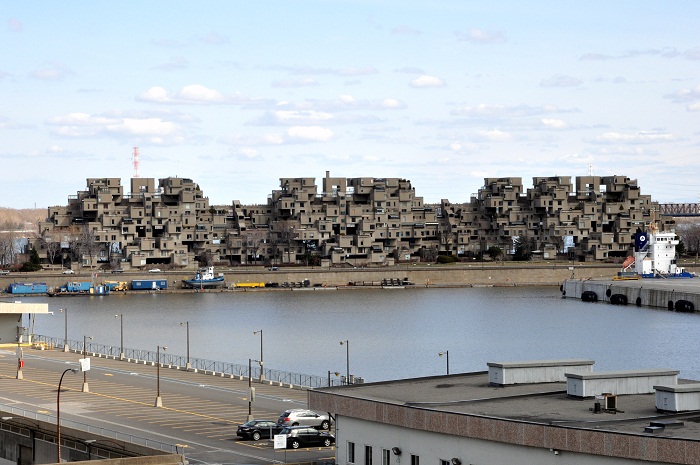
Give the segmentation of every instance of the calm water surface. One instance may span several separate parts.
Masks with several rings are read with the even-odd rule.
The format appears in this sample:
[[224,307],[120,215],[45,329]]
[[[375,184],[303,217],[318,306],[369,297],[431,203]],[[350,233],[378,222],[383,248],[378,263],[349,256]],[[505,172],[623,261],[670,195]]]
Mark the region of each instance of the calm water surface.
[[59,308],[68,308],[68,339],[82,341],[84,335],[93,336],[95,342],[116,346],[120,345],[120,325],[114,314],[124,314],[124,346],[155,351],[157,345],[167,346],[170,353],[186,355],[186,330],[179,322],[189,321],[191,357],[245,364],[260,357],[260,337],[252,331],[263,329],[264,360],[266,368],[323,376],[329,371],[346,373],[346,348],[338,342],[349,340],[350,373],[371,381],[445,374],[446,358],[437,356],[439,352],[449,351],[450,372],[484,371],[487,362],[571,358],[593,359],[595,371],[654,368],[680,369],[682,377],[700,379],[700,315],[670,312],[665,310],[614,306],[604,303],[585,303],[575,299],[563,299],[557,287],[482,288],[214,293],[190,294],[131,294],[100,297],[22,298],[22,302],[47,302],[55,315],[39,315],[34,322],[34,334],[64,338],[65,319]]

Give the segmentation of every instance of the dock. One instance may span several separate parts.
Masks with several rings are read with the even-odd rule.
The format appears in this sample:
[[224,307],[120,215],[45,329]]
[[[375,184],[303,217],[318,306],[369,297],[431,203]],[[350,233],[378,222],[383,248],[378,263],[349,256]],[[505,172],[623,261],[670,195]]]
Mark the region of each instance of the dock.
[[591,302],[607,302],[614,305],[635,305],[639,307],[653,307],[684,312],[693,312],[700,309],[700,278],[670,278],[666,279],[650,278],[644,278],[635,280],[597,279],[568,279],[563,282],[560,289],[564,298],[573,298]]

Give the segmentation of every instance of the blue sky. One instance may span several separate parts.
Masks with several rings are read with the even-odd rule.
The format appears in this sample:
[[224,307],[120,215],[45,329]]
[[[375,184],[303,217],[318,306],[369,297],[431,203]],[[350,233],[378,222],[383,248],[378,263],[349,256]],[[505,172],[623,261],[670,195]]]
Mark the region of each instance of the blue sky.
[[195,179],[213,204],[263,203],[282,177],[315,177],[318,184],[327,171],[341,177],[396,177],[409,179],[427,202],[466,202],[483,184],[484,177],[521,177],[528,188],[534,176],[624,175],[638,180],[642,192],[661,202],[697,202],[700,195],[700,2],[596,1],[339,1],[97,1],[5,2],[0,15],[4,27],[0,27],[0,156],[5,166],[0,207],[26,208],[66,204],[68,197],[85,188],[85,178],[118,177],[126,187],[133,173],[132,147],[140,147],[140,177],[180,176]]

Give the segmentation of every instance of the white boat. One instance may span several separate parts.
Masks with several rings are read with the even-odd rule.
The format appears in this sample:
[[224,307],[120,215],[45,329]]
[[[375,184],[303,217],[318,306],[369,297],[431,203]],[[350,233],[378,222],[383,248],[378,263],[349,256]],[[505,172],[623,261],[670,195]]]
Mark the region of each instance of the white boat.
[[624,278],[630,275],[629,270],[633,268],[637,275],[644,278],[691,278],[695,276],[677,265],[677,257],[675,248],[679,243],[677,235],[673,232],[659,232],[656,225],[652,224],[647,227],[647,232],[638,231],[635,235],[635,248],[634,257],[628,257],[623,264],[623,271],[617,275]]

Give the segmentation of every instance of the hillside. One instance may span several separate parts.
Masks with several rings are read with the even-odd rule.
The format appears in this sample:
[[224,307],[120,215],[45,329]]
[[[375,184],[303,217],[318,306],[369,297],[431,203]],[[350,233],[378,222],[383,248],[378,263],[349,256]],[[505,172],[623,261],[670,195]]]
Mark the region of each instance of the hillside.
[[0,231],[35,230],[37,229],[38,222],[44,220],[47,214],[47,209],[15,209],[0,207]]

